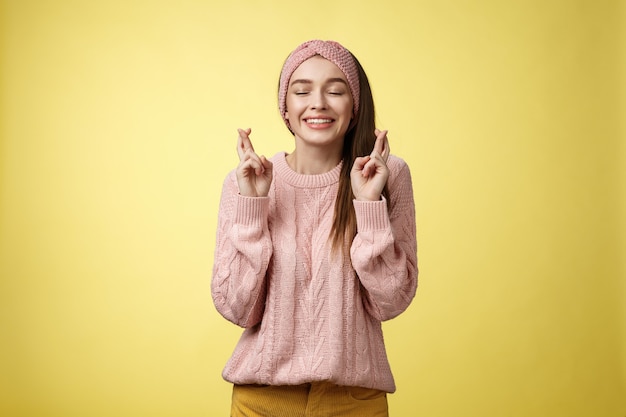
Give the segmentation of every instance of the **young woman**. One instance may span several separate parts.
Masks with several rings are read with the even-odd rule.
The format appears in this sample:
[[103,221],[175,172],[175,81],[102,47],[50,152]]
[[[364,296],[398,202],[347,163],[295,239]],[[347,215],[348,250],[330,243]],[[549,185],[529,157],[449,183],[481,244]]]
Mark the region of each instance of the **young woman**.
[[250,129],[238,131],[239,166],[226,177],[221,198],[211,293],[217,310],[228,320],[246,329],[223,372],[223,377],[234,384],[231,416],[388,416],[386,393],[395,392],[395,385],[385,351],[381,323],[403,312],[414,297],[417,284],[417,251],[414,205],[410,172],[404,161],[389,154],[387,132],[375,129],[373,100],[368,80],[358,60],[337,42],[314,40],[298,46],[285,61],[280,77],[278,95],[280,112],[296,143],[292,153],[280,152],[270,159],[256,154],[250,140]]

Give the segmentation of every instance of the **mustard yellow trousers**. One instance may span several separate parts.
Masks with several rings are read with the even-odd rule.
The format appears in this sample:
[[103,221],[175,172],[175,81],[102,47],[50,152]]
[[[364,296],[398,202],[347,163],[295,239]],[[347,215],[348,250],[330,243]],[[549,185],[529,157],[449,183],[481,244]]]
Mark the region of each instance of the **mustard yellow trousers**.
[[231,417],[358,417],[388,417],[388,407],[386,393],[382,391],[358,387],[339,386],[328,382],[314,382],[307,384],[290,386],[234,385],[232,398]]

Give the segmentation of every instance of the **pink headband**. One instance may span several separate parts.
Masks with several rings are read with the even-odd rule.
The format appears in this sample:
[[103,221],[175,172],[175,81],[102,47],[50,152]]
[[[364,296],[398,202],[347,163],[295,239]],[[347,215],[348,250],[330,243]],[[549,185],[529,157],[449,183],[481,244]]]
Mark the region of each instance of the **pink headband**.
[[333,41],[311,40],[300,45],[289,55],[283,66],[280,77],[278,98],[280,114],[286,122],[286,98],[289,81],[294,71],[306,60],[316,55],[319,55],[335,64],[345,75],[353,98],[354,108],[354,115],[358,113],[360,92],[358,70],[355,62],[350,52],[337,42]]

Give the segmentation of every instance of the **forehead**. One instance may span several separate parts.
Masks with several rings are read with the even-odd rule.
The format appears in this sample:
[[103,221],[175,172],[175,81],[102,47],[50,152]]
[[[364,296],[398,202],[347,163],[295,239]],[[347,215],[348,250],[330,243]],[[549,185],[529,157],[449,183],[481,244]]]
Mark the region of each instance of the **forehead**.
[[347,82],[346,76],[336,64],[318,55],[316,55],[304,61],[301,65],[296,68],[291,77],[290,82],[299,79],[304,79],[314,81],[323,81],[329,78],[341,78]]

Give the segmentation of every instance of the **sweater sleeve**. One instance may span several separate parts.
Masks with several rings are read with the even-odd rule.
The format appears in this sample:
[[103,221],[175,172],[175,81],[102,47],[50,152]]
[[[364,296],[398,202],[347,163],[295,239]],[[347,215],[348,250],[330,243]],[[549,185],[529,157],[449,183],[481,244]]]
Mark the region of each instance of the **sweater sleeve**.
[[266,273],[272,253],[271,239],[268,226],[269,197],[250,198],[239,195],[235,174],[231,172],[224,182],[219,209],[216,244],[214,257],[213,276],[211,286],[213,300],[217,310],[228,320],[242,327],[252,327],[260,322],[264,311],[266,292]]
[[388,183],[390,201],[389,208],[386,200],[369,202],[353,200],[357,222],[357,232],[351,247],[351,257],[353,265],[363,287],[363,303],[368,312],[377,319],[383,321],[396,317],[408,307],[416,292],[418,274],[415,211],[411,177],[408,165],[399,158],[391,157],[388,163],[391,172]]

